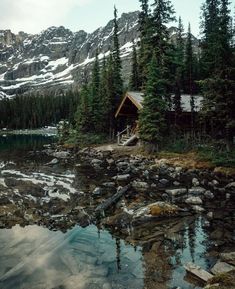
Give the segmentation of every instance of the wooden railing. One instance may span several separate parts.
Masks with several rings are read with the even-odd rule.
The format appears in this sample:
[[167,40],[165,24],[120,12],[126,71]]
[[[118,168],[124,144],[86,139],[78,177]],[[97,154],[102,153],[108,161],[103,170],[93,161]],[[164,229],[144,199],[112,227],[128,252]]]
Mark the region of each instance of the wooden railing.
[[127,136],[130,137],[131,135],[131,126],[129,125],[122,131],[117,133],[117,137],[118,141],[117,139],[118,145],[121,143],[121,139],[125,132]]

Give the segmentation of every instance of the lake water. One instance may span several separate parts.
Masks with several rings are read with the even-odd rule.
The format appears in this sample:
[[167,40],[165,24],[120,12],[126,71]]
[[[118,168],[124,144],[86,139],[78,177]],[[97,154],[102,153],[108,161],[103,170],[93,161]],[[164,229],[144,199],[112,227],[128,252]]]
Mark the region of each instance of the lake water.
[[[117,289],[168,289],[180,287],[182,289],[194,289],[203,288],[196,281],[187,277],[183,265],[192,261],[208,270],[216,260],[209,252],[213,243],[210,239],[207,221],[202,217],[188,217],[181,219],[169,220],[165,223],[158,222],[150,227],[143,227],[137,234],[130,232],[130,236],[125,240],[121,236],[117,236],[106,230],[100,229],[93,225],[83,228],[78,225],[74,224],[66,229],[53,229],[45,224],[27,225],[14,223],[13,227],[5,228],[2,224],[0,231],[0,289]],[[53,139],[40,136],[24,136],[0,137],[0,162],[16,162],[12,176],[23,179],[30,175],[30,169],[25,169],[31,162],[36,160],[40,165],[45,161],[41,158],[35,158],[31,155],[39,150],[43,144],[50,143]],[[79,178],[76,182],[80,184],[79,180],[83,175],[72,174],[76,168],[58,165],[50,174],[73,178]],[[39,173],[35,172],[34,178],[40,183],[40,178],[45,179],[42,165]],[[164,230],[164,236],[157,234],[157,230]],[[65,216],[54,215],[50,218],[60,218]],[[1,206],[5,205],[0,203],[0,225],[1,223]],[[28,210],[26,204],[21,210]],[[20,172],[24,166],[24,175]],[[1,187],[1,194],[5,189]],[[6,173],[10,174],[9,167]],[[44,173],[49,177],[48,171]],[[34,166],[36,171],[38,166]],[[59,180],[62,183],[61,176]]]

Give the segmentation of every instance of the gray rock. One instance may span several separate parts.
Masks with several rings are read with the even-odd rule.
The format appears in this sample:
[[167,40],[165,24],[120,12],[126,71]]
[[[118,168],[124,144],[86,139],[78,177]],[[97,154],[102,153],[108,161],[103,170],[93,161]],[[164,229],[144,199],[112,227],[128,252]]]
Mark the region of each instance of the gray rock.
[[211,191],[207,190],[204,195],[207,199],[214,199],[214,195]]
[[204,195],[204,194],[206,191],[207,190],[201,187],[194,187],[190,189],[189,190],[189,194],[192,195],[198,196],[203,195]]
[[226,186],[226,189],[235,189],[235,182],[232,182],[230,183]]
[[107,182],[102,184],[104,185],[102,186],[106,187],[111,188],[115,187],[115,183],[113,182]]
[[180,186],[180,182],[176,181],[174,181],[173,184],[175,186]]
[[92,159],[91,162],[92,165],[95,166],[99,166],[104,162],[102,160],[98,159]]
[[130,174],[125,174],[123,175],[118,175],[114,177],[113,176],[113,180],[120,181],[126,181],[130,179]]
[[230,252],[228,253],[221,253],[220,256],[221,260],[225,262],[235,266],[235,252]]
[[203,203],[201,198],[199,197],[190,197],[186,199],[185,202],[186,204],[195,205],[202,205],[202,203]]
[[132,185],[135,189],[139,190],[137,189],[148,189],[149,187],[148,183],[139,181],[134,181],[133,183],[132,181]]
[[55,158],[59,158],[64,159],[69,157],[70,155],[70,153],[66,151],[59,151],[61,152],[57,152],[53,153],[53,155]]
[[194,205],[196,206],[192,206],[193,211],[197,213],[201,213],[205,211],[205,209],[198,205]]
[[161,183],[163,185],[167,185],[169,182],[170,181],[166,179],[162,179],[158,181],[160,182],[158,183]]
[[97,189],[96,187],[92,193],[94,195],[101,195],[102,191],[100,187],[97,187]]
[[59,160],[56,158],[55,157],[52,161],[47,164],[48,165],[54,165],[59,163]]
[[200,184],[199,180],[197,178],[193,178],[192,180],[192,184],[194,187],[198,187]]
[[211,271],[213,274],[217,274],[226,273],[235,269],[235,266],[229,264],[225,262],[218,261],[211,270]]
[[213,212],[208,212],[207,216],[209,219],[213,219]]
[[174,189],[166,190],[166,193],[171,196],[174,197],[185,195],[187,194],[187,189],[185,188],[181,188],[177,189]]

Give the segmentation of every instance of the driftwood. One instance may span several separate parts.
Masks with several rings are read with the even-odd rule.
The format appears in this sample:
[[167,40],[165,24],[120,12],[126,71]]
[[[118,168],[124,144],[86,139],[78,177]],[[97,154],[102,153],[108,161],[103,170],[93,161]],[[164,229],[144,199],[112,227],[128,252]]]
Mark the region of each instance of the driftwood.
[[115,194],[106,200],[95,209],[95,215],[100,215],[98,214],[102,213],[108,209],[116,203],[117,203],[122,196],[129,190],[130,186],[129,184],[121,189]]
[[206,283],[210,279],[214,276],[208,272],[204,270],[200,267],[192,263],[189,263],[184,266],[184,267],[187,272],[193,275],[197,278],[201,280]]

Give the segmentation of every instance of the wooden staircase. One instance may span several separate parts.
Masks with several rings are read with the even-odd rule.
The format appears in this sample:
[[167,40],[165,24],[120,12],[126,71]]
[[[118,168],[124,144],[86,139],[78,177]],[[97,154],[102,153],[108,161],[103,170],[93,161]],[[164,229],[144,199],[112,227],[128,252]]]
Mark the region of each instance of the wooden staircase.
[[138,139],[138,135],[136,131],[135,130],[131,130],[131,126],[127,126],[127,128],[121,132],[120,131],[117,135],[118,141],[118,145],[123,146],[128,146],[132,144],[132,143]]

